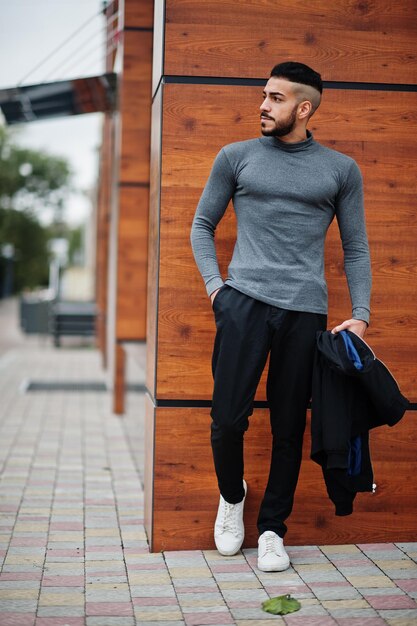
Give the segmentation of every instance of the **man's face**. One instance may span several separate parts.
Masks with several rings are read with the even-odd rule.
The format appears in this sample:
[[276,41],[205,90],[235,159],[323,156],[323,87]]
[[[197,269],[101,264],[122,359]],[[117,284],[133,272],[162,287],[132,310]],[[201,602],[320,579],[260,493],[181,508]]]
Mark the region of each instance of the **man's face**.
[[297,122],[297,111],[299,102],[293,90],[292,83],[288,80],[275,77],[271,77],[266,84],[263,94],[263,101],[260,107],[261,127],[261,131],[264,136],[269,136],[282,137],[293,131]]

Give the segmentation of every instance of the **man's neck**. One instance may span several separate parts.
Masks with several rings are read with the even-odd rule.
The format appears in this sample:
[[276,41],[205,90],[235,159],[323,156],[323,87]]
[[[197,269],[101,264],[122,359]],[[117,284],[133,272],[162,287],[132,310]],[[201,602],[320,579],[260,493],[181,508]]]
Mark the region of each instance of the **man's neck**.
[[298,143],[306,140],[307,138],[307,132],[306,128],[301,128],[303,129],[295,129],[285,136],[279,137],[276,138],[286,143]]

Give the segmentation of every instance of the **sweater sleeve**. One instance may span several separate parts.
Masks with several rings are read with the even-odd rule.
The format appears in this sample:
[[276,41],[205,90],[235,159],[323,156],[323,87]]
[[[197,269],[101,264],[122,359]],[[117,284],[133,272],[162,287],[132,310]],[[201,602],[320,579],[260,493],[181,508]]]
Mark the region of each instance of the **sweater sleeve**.
[[371,273],[370,256],[365,222],[363,196],[363,187],[361,173],[356,163],[352,161],[345,180],[338,195],[336,207],[336,213],[344,254],[344,267],[349,289],[352,306],[352,318],[362,320],[369,323],[370,311]]
[[213,167],[198,204],[192,225],[191,234],[191,243],[195,259],[200,272],[204,280],[208,296],[224,284],[220,272],[215,247],[214,236],[217,225],[223,216],[229,203],[233,196],[235,188],[235,178],[231,167],[223,149],[218,154],[214,162]]

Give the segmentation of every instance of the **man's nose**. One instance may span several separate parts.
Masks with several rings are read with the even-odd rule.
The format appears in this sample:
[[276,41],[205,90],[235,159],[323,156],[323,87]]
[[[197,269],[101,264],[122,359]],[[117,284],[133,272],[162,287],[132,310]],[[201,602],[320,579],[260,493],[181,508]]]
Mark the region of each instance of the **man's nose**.
[[260,110],[263,111],[268,111],[270,110],[270,106],[269,106],[267,98],[265,98],[261,104],[260,106]]

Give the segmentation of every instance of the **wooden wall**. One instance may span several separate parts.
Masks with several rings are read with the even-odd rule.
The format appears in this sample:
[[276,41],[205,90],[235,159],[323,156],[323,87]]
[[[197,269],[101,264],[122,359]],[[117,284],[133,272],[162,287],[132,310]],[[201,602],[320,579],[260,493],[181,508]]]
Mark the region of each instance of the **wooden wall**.
[[153,23],[153,0],[125,0],[110,4],[106,11],[111,30],[107,42],[111,68],[118,71],[118,106],[117,119],[106,120],[105,125],[113,124],[114,139],[110,148],[105,150],[105,154],[110,162],[112,195],[103,199],[103,204],[107,203],[107,222],[102,217],[103,243],[98,254],[100,259],[106,258],[108,279],[99,292],[100,320],[105,320],[100,327],[100,335],[104,335],[103,326],[107,326],[107,341],[100,341],[103,350],[107,342],[108,365],[114,392],[113,407],[116,413],[123,413],[124,373],[124,356],[123,343],[128,342],[144,341],[146,336],[147,264],[148,229],[151,93]]
[[107,367],[107,345],[106,338],[107,316],[108,268],[109,233],[110,207],[111,185],[112,142],[111,131],[112,122],[110,114],[104,114],[102,130],[102,143],[100,149],[100,159],[99,180],[97,202],[97,216],[96,231],[97,235],[96,252],[96,279],[95,283],[97,314],[96,327],[97,345],[101,352],[104,367]]
[[[115,115],[106,112],[103,117],[102,140],[100,151],[97,209],[97,234],[96,257],[96,293],[97,317],[96,329],[97,337],[97,343],[102,355],[103,365],[106,369],[108,364],[107,339],[108,321],[107,317],[109,284],[109,265],[111,206],[113,187],[113,175],[115,156],[114,134],[115,124]],[[115,0],[109,3],[104,12],[106,27],[105,67],[107,72],[113,72],[114,64],[118,42],[117,34],[120,28],[119,17],[119,0]]]
[[[408,0],[399,6],[387,1],[327,2],[316,0],[308,4],[286,0],[240,1],[238,20],[235,1],[166,0],[165,15],[160,1],[156,4],[155,25],[154,101],[152,115],[151,186],[149,257],[147,457],[146,469],[147,527],[153,549],[213,548],[212,529],[219,499],[209,443],[211,380],[211,352],[215,329],[212,310],[190,249],[189,234],[195,209],[215,155],[223,144],[259,136],[259,108],[263,84],[275,62],[298,59],[321,72],[326,84],[323,103],[309,125],[318,141],[354,157],[364,174],[366,209],[374,278],[371,325],[367,337],[380,358],[390,366],[406,395],[416,402],[417,315],[416,310],[416,216],[413,169],[417,75],[414,49],[416,5]],[[309,435],[305,439],[303,467],[288,536],[288,543],[333,543],[357,541],[412,540],[417,530],[417,500],[411,476],[417,469],[411,443],[417,436],[414,413],[409,412],[399,426],[373,433],[372,446],[377,493],[358,497],[354,516],[337,519],[323,488],[320,470],[309,459]],[[249,494],[246,510],[247,546],[256,545],[256,511],[266,483],[270,438],[266,409],[256,408],[247,437],[246,463]],[[331,227],[326,248],[326,269],[330,294],[329,326],[350,317],[350,304],[342,266],[341,247],[336,226]],[[222,273],[225,278],[236,232],[233,211],[230,206],[215,235]],[[265,400],[264,376],[257,392],[257,401]]]

